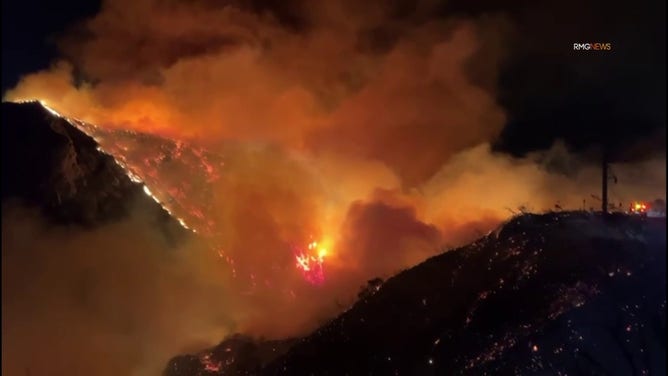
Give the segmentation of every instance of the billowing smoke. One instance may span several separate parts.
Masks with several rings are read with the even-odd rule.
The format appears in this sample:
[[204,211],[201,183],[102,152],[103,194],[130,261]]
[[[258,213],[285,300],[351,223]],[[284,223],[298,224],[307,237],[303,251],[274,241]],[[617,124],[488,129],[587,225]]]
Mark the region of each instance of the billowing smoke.
[[42,220],[38,212],[16,205],[3,203],[2,240],[2,329],[3,357],[2,372],[8,375],[109,375],[158,374],[169,357],[188,349],[187,345],[207,346],[234,330],[235,311],[226,287],[229,274],[206,249],[190,243],[187,249],[169,249],[164,239],[140,213],[121,223],[90,230],[73,227],[55,227]]
[[[135,2],[105,2],[102,12],[86,24],[88,36],[63,42],[70,59],[55,63],[53,69],[25,77],[6,97],[10,99],[41,98],[60,112],[100,126],[155,132],[173,137],[194,139],[214,146],[222,140],[261,141],[280,144],[288,148],[315,152],[328,151],[385,163],[411,185],[430,176],[454,152],[497,136],[505,117],[491,94],[472,84],[465,73],[467,60],[479,49],[481,37],[496,21],[430,21],[392,18],[381,1],[367,4],[322,5],[304,10],[310,25],[303,33],[289,30],[270,14],[250,12],[240,7],[203,2],[184,3],[147,0]],[[490,71],[500,56],[487,56]],[[75,86],[79,76],[87,79]]]
[[[27,249],[3,258],[3,277],[7,268],[14,287],[26,282],[30,289],[2,322],[15,331],[3,336],[3,355],[27,363],[40,342],[58,350],[50,366],[65,373],[75,363],[86,369],[111,369],[110,374],[150,371],[187,346],[210,345],[234,329],[268,337],[302,334],[350,303],[361,284],[373,277],[385,277],[450,247],[473,240],[521,209],[534,210],[598,208],[599,168],[560,145],[517,159],[491,149],[508,118],[497,101],[493,83],[505,56],[504,40],[512,28],[507,17],[487,15],[475,18],[432,17],[441,11],[437,1],[424,0],[406,8],[402,2],[286,2],[276,9],[233,2],[133,0],[104,2],[101,12],[62,40],[63,58],[49,70],[25,76],[5,97],[14,100],[38,98],[60,112],[111,132],[101,142],[104,149],[114,149],[114,130],[130,130],[190,143],[221,155],[224,163],[213,167],[216,178],[204,181],[209,195],[185,194],[164,182],[192,182],[191,170],[149,167],[141,148],[129,151],[128,161],[168,207],[171,198],[199,209],[178,213],[185,221],[196,220],[212,227],[207,239],[170,254],[150,235],[152,231],[131,222],[91,232],[44,228],[39,222],[21,220],[23,212],[3,213],[3,248]],[[620,185],[613,185],[613,201],[665,197],[665,154],[642,164],[612,166]],[[325,279],[314,282],[303,275],[321,270]],[[111,352],[111,345],[124,356],[95,358]],[[33,316],[22,318],[33,307],[40,307]],[[297,256],[308,257],[298,265]]]

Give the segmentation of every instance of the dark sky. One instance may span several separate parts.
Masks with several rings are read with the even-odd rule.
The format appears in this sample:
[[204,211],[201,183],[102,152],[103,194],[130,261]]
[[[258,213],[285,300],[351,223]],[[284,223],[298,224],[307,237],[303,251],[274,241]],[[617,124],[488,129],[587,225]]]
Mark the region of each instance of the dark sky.
[[15,85],[21,75],[48,67],[50,62],[57,54],[55,39],[58,35],[66,30],[69,25],[89,15],[95,14],[99,7],[98,1],[84,0],[54,1],[44,0],[2,0],[2,92]]
[[[485,14],[502,12],[510,19],[515,29],[515,36],[508,44],[509,55],[501,67],[498,82],[480,84],[496,87],[498,101],[507,109],[509,120],[495,148],[517,155],[547,147],[557,139],[563,139],[574,148],[584,150],[594,148],[604,140],[624,159],[642,158],[649,152],[665,149],[665,1],[643,0],[632,2],[594,0],[584,1],[567,0],[511,1],[501,3],[495,0],[456,0],[443,3],[442,14],[480,17]],[[15,84],[20,75],[46,67],[57,54],[55,37],[77,21],[95,13],[100,5],[93,1],[3,0],[2,11],[2,85],[3,91]],[[273,10],[281,17],[290,19],[289,1],[254,1],[252,6]],[[572,50],[573,42],[612,42],[612,51],[595,53]],[[396,0],[398,10],[411,8],[407,1]]]

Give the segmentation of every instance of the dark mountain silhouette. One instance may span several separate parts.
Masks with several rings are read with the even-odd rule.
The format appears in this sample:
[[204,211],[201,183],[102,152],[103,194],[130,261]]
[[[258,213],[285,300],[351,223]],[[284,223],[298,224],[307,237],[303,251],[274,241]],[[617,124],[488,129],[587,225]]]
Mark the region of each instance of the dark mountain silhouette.
[[[224,364],[234,364],[228,359],[216,359],[216,350],[227,346],[226,341],[208,353],[207,362],[222,365],[217,369],[207,368],[194,357],[173,359],[165,375],[527,375],[664,375],[666,370],[665,314],[666,298],[666,262],[665,219],[649,220],[623,215],[602,216],[598,214],[579,212],[536,215],[527,214],[514,218],[495,232],[468,246],[441,254],[397,275],[378,287],[378,283],[349,310],[308,336],[299,340],[288,352],[264,366],[259,361],[244,369],[226,369]],[[191,361],[189,370],[184,369],[187,358]]]

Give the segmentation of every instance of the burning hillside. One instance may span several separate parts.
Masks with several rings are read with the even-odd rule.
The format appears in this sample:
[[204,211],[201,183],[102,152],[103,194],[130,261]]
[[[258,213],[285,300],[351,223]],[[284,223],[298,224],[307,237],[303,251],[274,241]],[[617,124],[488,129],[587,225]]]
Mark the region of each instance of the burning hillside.
[[[267,295],[265,305],[287,306],[294,299],[316,300],[349,297],[359,283],[374,275],[388,275],[431,256],[442,244],[461,245],[499,224],[518,208],[539,211],[559,206],[566,209],[583,208],[582,198],[598,191],[598,167],[556,143],[552,148],[518,158],[492,150],[509,118],[496,93],[495,82],[507,51],[499,45],[514,33],[504,14],[469,17],[442,16],[440,5],[430,1],[420,2],[399,17],[396,8],[379,2],[291,2],[285,11],[298,15],[293,19],[269,6],[258,9],[243,2],[162,3],[152,0],[104,2],[99,13],[81,24],[82,33],[73,33],[62,40],[63,57],[48,69],[25,76],[3,98],[14,101],[39,99],[97,140],[102,150],[114,156],[135,181],[146,182],[146,190],[183,224],[207,239],[214,253],[224,259],[249,295]],[[636,166],[620,165],[617,201],[662,197],[665,184],[665,156],[661,152]],[[248,330],[266,331],[278,329],[252,321]],[[314,242],[326,244],[326,252],[308,247]],[[321,294],[310,292],[314,284],[327,291]],[[642,179],[623,179],[630,170]],[[550,164],[554,159],[565,162],[554,170]]]
[[181,238],[184,234],[166,209],[157,202],[145,199],[145,186],[132,179],[132,175],[113,156],[99,152],[99,146],[92,138],[78,130],[70,120],[63,118],[52,110],[36,102],[22,104],[2,103],[3,165],[3,200],[15,200],[41,208],[49,219],[61,224],[76,224],[94,227],[126,217],[137,202],[141,202],[149,216],[161,219],[160,223]]
[[[198,234],[212,253],[227,265],[240,293],[256,304],[291,307],[294,301],[310,300],[311,310],[323,310],[319,289],[333,300],[349,300],[358,285],[373,275],[386,276],[432,255],[444,244],[456,245],[470,240],[491,229],[520,206],[545,209],[551,208],[551,197],[562,197],[560,207],[578,207],[582,186],[596,187],[595,173],[584,168],[573,178],[541,171],[540,161],[557,157],[574,159],[558,149],[549,153],[519,161],[492,154],[483,146],[457,154],[441,171],[417,190],[405,190],[400,187],[400,179],[379,164],[360,165],[337,156],[313,154],[266,143],[224,142],[213,148],[190,142],[134,131],[103,128],[62,114],[41,102],[48,112],[93,137],[99,150],[111,156],[133,182],[143,185],[144,192],[156,201],[186,229]],[[646,188],[653,189],[653,167],[619,166],[616,171],[630,170],[635,174],[645,169],[650,185],[625,185],[635,192]],[[246,329],[260,334],[269,329],[251,319]],[[486,185],[500,173],[505,176],[496,181],[496,194],[485,193]],[[559,192],[532,185],[550,182],[561,184]],[[311,315],[309,311],[292,312],[289,307],[285,314],[298,317]],[[290,334],[295,328],[285,329],[272,328],[273,334]],[[469,172],[474,163],[481,174],[474,178]],[[531,199],[527,205],[521,201],[527,192]]]
[[[607,218],[589,212],[518,216],[471,245],[436,256],[379,284],[372,280],[357,304],[303,339],[272,343],[247,341],[245,349],[238,345],[240,339],[232,337],[198,356],[181,356],[172,360],[164,372],[169,376],[222,375],[431,375],[454,374],[618,374],[661,375],[666,372],[666,344],[664,334],[666,327],[666,246],[665,219],[644,219],[617,214]],[[259,357],[263,348],[275,356]]]
[[37,103],[2,103],[2,286],[3,374],[104,375],[157,374],[168,357],[183,348],[184,343],[207,343],[225,335],[230,327],[231,314],[221,318],[222,306],[231,307],[231,297],[225,287],[229,273],[202,244],[151,197],[145,194],[144,185],[133,181],[112,156],[102,153],[94,140]]
[[[69,203],[86,211],[127,209],[115,217],[121,227],[128,223],[127,214],[139,211],[134,203],[141,195],[157,208],[170,214],[195,236],[178,252],[182,265],[168,267],[190,275],[187,285],[195,284],[198,290],[183,290],[192,306],[181,318],[182,309],[168,308],[180,316],[168,324],[188,328],[195,319],[207,330],[177,332],[165,327],[162,334],[143,333],[148,343],[164,336],[177,336],[151,367],[165,363],[165,356],[179,352],[174,346],[190,345],[194,339],[216,340],[233,331],[277,338],[304,333],[351,303],[360,284],[374,276],[386,276],[437,253],[443,243],[465,241],[492,227],[510,212],[494,207],[505,202],[508,207],[516,206],[514,193],[520,185],[546,200],[543,187],[526,187],[527,182],[541,180],[559,182],[565,195],[570,187],[588,180],[572,179],[540,171],[537,159],[513,160],[490,156],[484,148],[456,155],[451,163],[420,192],[402,192],[398,189],[376,189],[365,199],[352,199],[349,192],[364,192],[375,185],[343,179],[333,185],[326,184],[332,170],[346,176],[334,163],[262,144],[251,145],[229,144],[214,153],[201,146],[136,132],[108,130],[70,118],[39,104],[3,104],[3,115],[6,162],[16,161],[12,147],[23,145],[34,153],[24,159],[44,166],[29,171],[44,171],[45,177],[30,178],[21,163],[2,170],[29,180],[3,179],[16,194],[27,195],[35,185],[50,199],[33,201],[57,214],[67,210]],[[151,242],[149,255],[129,244],[121,246],[134,257],[140,258],[131,270],[145,264],[144,257],[161,268],[170,252]],[[498,181],[505,191],[480,196],[473,202],[463,202],[459,199],[477,194],[499,168],[506,178]],[[34,131],[44,135],[16,142],[17,124],[30,124]],[[142,224],[135,230],[117,230],[132,233],[132,237],[153,235],[153,225]],[[484,174],[476,179],[467,173],[473,162],[486,161]],[[181,279],[157,270],[155,275],[179,286]],[[126,295],[111,295],[124,306],[136,293],[124,290]],[[17,226],[14,209],[7,209],[7,226]],[[170,289],[153,291],[154,297],[146,301],[175,293]],[[75,258],[70,275],[84,274]],[[72,235],[74,239],[89,239],[86,231]],[[100,237],[116,237],[105,226]],[[63,252],[78,252],[79,244],[71,251],[67,241]],[[488,215],[486,220],[469,222],[470,218]],[[35,266],[59,255],[52,252]],[[641,169],[634,165],[628,170],[637,175]],[[108,330],[104,323],[90,331]],[[104,289],[96,294],[105,298],[110,292]],[[34,239],[52,238],[51,231]],[[44,139],[44,147],[30,144]],[[18,231],[13,227],[3,227],[3,231]],[[165,302],[155,303],[155,309],[165,306]],[[618,175],[627,167],[616,166]],[[10,250],[16,247],[14,243],[6,243]],[[200,295],[201,302],[190,300]],[[135,313],[126,319],[137,320]],[[21,252],[27,255],[40,250]]]

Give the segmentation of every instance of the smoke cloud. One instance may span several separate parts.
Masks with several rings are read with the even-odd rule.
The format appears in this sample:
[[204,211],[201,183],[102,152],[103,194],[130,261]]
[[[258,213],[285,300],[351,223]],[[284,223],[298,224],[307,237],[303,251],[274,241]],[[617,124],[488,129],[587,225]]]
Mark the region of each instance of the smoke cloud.
[[[213,145],[223,140],[272,142],[302,150],[328,151],[384,162],[412,185],[430,176],[454,152],[495,137],[501,130],[505,114],[489,93],[472,84],[465,73],[467,60],[479,49],[479,39],[494,21],[432,20],[393,19],[380,1],[361,6],[350,2],[335,6],[328,2],[304,11],[310,22],[307,32],[295,32],[285,28],[270,14],[257,14],[232,5],[222,6],[207,2],[176,3],[144,0],[136,2],[105,2],[101,14],[85,23],[86,36],[66,39],[63,43],[67,59],[56,63],[51,70],[27,76],[5,96],[10,99],[40,98],[64,114],[104,127],[112,127],[193,139]],[[491,71],[499,56],[486,56]],[[86,78],[85,84],[74,85],[76,74]]]
[[74,374],[103,375],[158,374],[167,360],[176,353],[188,350],[187,345],[207,345],[218,340],[234,329],[235,314],[225,287],[229,272],[202,248],[191,244],[187,249],[169,249],[166,241],[140,213],[121,223],[104,226],[94,230],[48,225],[37,212],[15,204],[3,204],[2,239],[2,292],[3,296],[2,335],[2,373],[9,375],[70,375]]
[[[101,147],[118,152],[168,207],[172,199],[194,210],[172,210],[189,223],[205,223],[214,230],[207,239],[170,251],[138,217],[93,231],[47,227],[31,214],[19,209],[3,210],[3,359],[14,359],[2,372],[24,375],[27,363],[32,373],[73,374],[73,366],[88,374],[154,374],[172,354],[213,345],[233,330],[269,337],[303,334],[351,302],[361,284],[372,277],[385,277],[452,246],[460,245],[489,231],[522,207],[535,210],[595,208],[600,181],[598,168],[559,144],[520,159],[491,151],[508,117],[496,99],[494,82],[505,53],[503,46],[513,27],[502,14],[474,18],[433,17],[439,11],[437,1],[420,1],[408,8],[401,2],[285,2],[281,8],[250,6],[241,2],[132,0],[104,2],[100,13],[62,40],[63,56],[51,69],[26,76],[4,98],[11,100],[38,98],[61,113],[95,125],[105,133]],[[223,156],[224,164],[179,167],[166,162],[157,167],[145,162],[161,151],[118,148],[120,129],[186,142]],[[640,164],[612,166],[620,182],[610,193],[614,202],[665,197],[665,154]],[[304,252],[315,258],[322,255],[325,281],[317,286],[307,282],[295,259]],[[215,178],[196,181],[197,169],[215,170]],[[184,193],[185,186],[206,187],[207,195]],[[37,353],[53,361],[30,362]],[[50,371],[37,370],[41,363]]]

